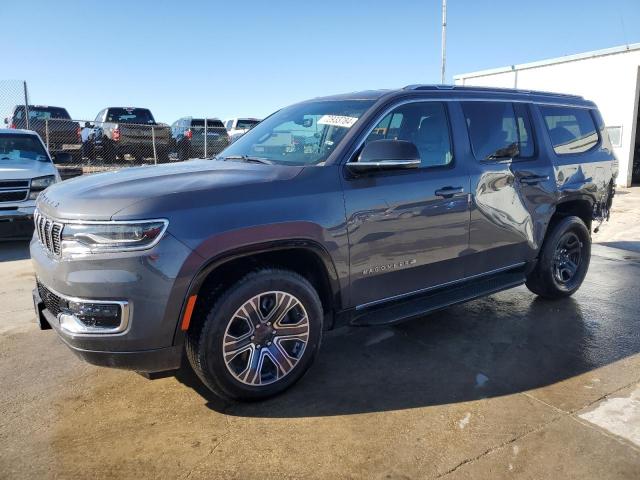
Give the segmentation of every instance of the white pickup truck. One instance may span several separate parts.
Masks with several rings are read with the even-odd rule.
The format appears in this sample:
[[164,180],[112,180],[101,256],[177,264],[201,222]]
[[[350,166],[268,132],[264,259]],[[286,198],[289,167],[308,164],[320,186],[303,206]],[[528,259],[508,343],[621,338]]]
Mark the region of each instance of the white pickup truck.
[[[33,217],[35,206],[35,200],[39,193],[52,184],[60,181],[60,176],[40,137],[35,131],[16,129],[0,129],[0,240],[29,238],[33,232]],[[54,158],[56,162],[66,163],[71,161],[71,154],[67,152],[57,152]]]
[[232,143],[260,122],[260,120],[255,118],[234,118],[225,121],[225,127]]

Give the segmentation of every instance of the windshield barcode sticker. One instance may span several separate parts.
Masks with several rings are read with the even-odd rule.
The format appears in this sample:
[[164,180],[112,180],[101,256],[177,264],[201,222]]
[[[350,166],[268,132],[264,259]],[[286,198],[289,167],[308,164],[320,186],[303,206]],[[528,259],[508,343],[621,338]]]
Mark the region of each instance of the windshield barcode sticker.
[[334,115],[323,115],[317,122],[318,125],[324,124],[329,125],[346,128],[351,128],[356,122],[359,118],[354,117]]

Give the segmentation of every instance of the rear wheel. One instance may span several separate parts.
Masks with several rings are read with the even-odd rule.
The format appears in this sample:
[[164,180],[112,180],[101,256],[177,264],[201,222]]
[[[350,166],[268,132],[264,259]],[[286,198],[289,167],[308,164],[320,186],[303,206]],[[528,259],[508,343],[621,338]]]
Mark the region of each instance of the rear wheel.
[[102,156],[104,163],[115,163],[117,158],[115,146],[108,141],[103,141]]
[[570,296],[578,290],[586,275],[590,261],[591,243],[590,231],[579,217],[572,216],[564,218],[555,224],[545,239],[536,267],[527,278],[526,285],[533,292],[543,297],[550,298],[560,298]]
[[157,153],[157,163],[168,163],[169,161],[169,152],[165,149],[160,149]]
[[282,270],[266,269],[248,275],[216,299],[206,302],[199,311],[202,316],[188,333],[186,345],[187,355],[193,368],[202,381],[215,393],[223,397],[240,400],[259,400],[279,393],[293,385],[303,375],[313,362],[319,348],[322,334],[322,307],[316,291],[306,279],[293,272]]

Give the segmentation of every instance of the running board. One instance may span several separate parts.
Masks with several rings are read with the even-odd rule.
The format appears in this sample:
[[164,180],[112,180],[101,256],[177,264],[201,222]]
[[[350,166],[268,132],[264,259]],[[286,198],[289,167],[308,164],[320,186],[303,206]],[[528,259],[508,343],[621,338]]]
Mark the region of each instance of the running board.
[[522,285],[525,281],[524,267],[489,275],[457,284],[431,290],[421,295],[386,303],[380,306],[372,307],[352,313],[351,324],[362,326],[389,325],[409,320],[446,307]]

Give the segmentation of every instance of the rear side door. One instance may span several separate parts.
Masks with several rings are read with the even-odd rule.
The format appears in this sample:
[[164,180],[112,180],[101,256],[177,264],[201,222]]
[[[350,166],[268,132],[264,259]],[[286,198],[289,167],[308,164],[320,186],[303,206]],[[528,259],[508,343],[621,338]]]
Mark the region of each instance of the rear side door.
[[470,254],[466,266],[466,277],[517,266],[536,257],[555,203],[556,189],[552,159],[536,139],[541,130],[534,120],[532,108],[528,103],[503,101],[464,101],[459,104],[466,123],[470,149],[465,153],[470,170],[471,192],[470,232],[469,241]]
[[375,121],[364,142],[383,139],[407,140],[413,142],[420,151],[421,168],[401,171],[379,171],[360,176],[349,175],[345,169],[344,191],[350,249],[351,302],[353,306],[362,306],[413,293],[445,283],[461,279],[464,275],[464,257],[468,246],[469,208],[468,200],[469,182],[466,166],[457,158],[453,147],[455,136],[451,129],[449,110],[446,102],[430,101],[413,101],[390,108]]

